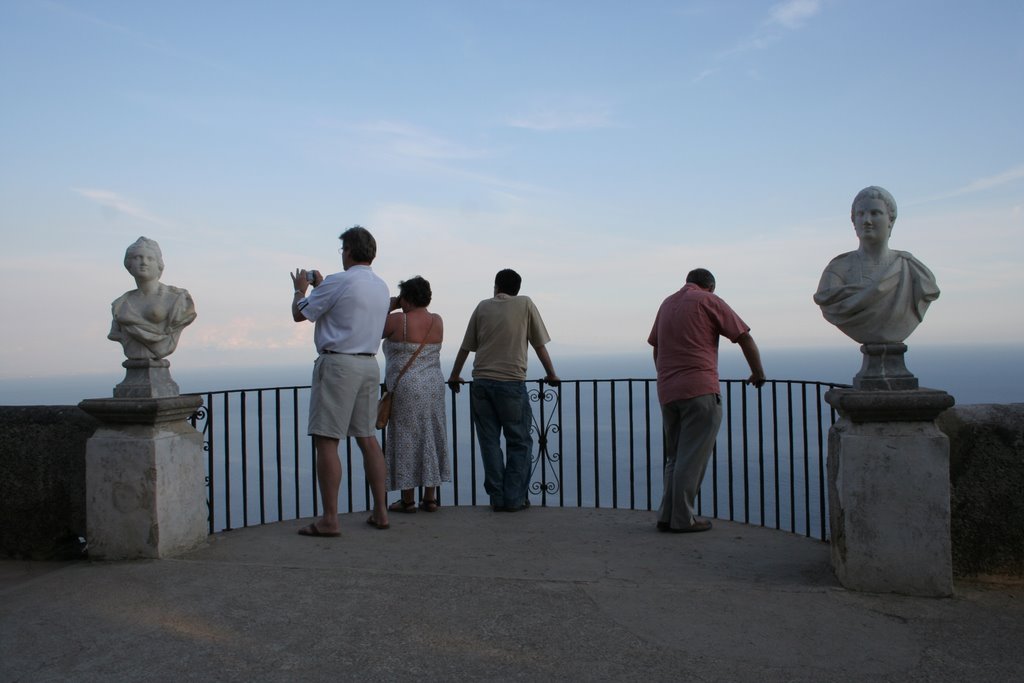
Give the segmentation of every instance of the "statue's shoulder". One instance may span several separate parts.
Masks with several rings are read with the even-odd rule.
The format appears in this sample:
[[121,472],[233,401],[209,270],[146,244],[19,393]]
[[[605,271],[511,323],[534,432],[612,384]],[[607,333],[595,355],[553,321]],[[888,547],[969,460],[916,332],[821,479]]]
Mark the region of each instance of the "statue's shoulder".
[[826,270],[840,268],[861,259],[858,251],[852,251],[840,254],[831,259],[826,268]]
[[130,296],[135,290],[130,290],[125,292],[114,300],[111,305],[115,310],[119,308],[128,300]]
[[186,289],[178,287],[170,285],[164,283],[160,283],[161,288],[166,292],[175,294],[188,293]]
[[909,252],[908,251],[892,250],[898,259],[907,262],[908,265],[917,267],[918,268],[926,268],[926,266]]
[[903,260],[909,274],[915,281],[927,283],[926,287],[933,287],[937,292],[938,290],[935,284],[935,277],[931,270],[926,265],[911,254],[910,252],[894,250],[898,257]]
[[162,292],[166,295],[176,298],[186,298],[191,300],[191,296],[187,289],[161,283]]

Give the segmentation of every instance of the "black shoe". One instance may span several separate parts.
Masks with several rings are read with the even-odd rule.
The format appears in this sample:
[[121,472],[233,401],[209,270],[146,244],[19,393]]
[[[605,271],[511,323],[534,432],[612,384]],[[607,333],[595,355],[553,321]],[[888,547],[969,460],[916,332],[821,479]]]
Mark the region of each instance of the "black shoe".
[[662,532],[670,532],[671,530],[670,524],[666,522],[658,521],[656,524],[657,531]]

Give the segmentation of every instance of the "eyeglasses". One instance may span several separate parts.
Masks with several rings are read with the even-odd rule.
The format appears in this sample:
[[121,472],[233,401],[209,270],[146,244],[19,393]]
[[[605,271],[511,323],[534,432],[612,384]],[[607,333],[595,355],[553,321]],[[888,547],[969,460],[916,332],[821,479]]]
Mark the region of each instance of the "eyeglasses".
[[343,246],[338,248],[338,252],[339,254],[343,254],[343,253],[346,248],[344,245]]

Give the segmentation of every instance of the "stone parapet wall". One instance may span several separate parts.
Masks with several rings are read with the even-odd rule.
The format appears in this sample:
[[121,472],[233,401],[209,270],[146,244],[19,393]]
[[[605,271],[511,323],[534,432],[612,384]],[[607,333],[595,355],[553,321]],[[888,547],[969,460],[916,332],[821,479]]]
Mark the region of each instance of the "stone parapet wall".
[[66,559],[79,556],[82,550],[77,539],[86,535],[86,504],[85,465],[86,443],[101,423],[75,406],[0,406],[0,557],[27,559]]
[[[77,556],[77,538],[86,535],[85,445],[101,423],[75,406],[0,406],[0,558],[57,559]],[[950,439],[951,521],[953,567],[958,576],[997,575],[1024,576],[1024,465],[1024,403],[956,406],[943,412],[936,424]]]
[[951,527],[954,572],[960,576],[1006,575],[1024,577],[1024,403],[1009,404],[988,404],[957,406],[943,412],[936,423],[950,439]]

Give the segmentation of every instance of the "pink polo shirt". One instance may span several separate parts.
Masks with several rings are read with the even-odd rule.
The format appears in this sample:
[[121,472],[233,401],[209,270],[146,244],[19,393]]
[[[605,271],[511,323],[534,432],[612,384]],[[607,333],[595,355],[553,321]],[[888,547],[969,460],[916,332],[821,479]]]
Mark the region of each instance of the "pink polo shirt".
[[718,348],[719,336],[724,336],[734,342],[750,329],[743,321],[720,297],[688,282],[682,289],[666,298],[660,308],[647,342],[654,347],[659,401],[663,404],[708,394],[720,394],[718,368]]

